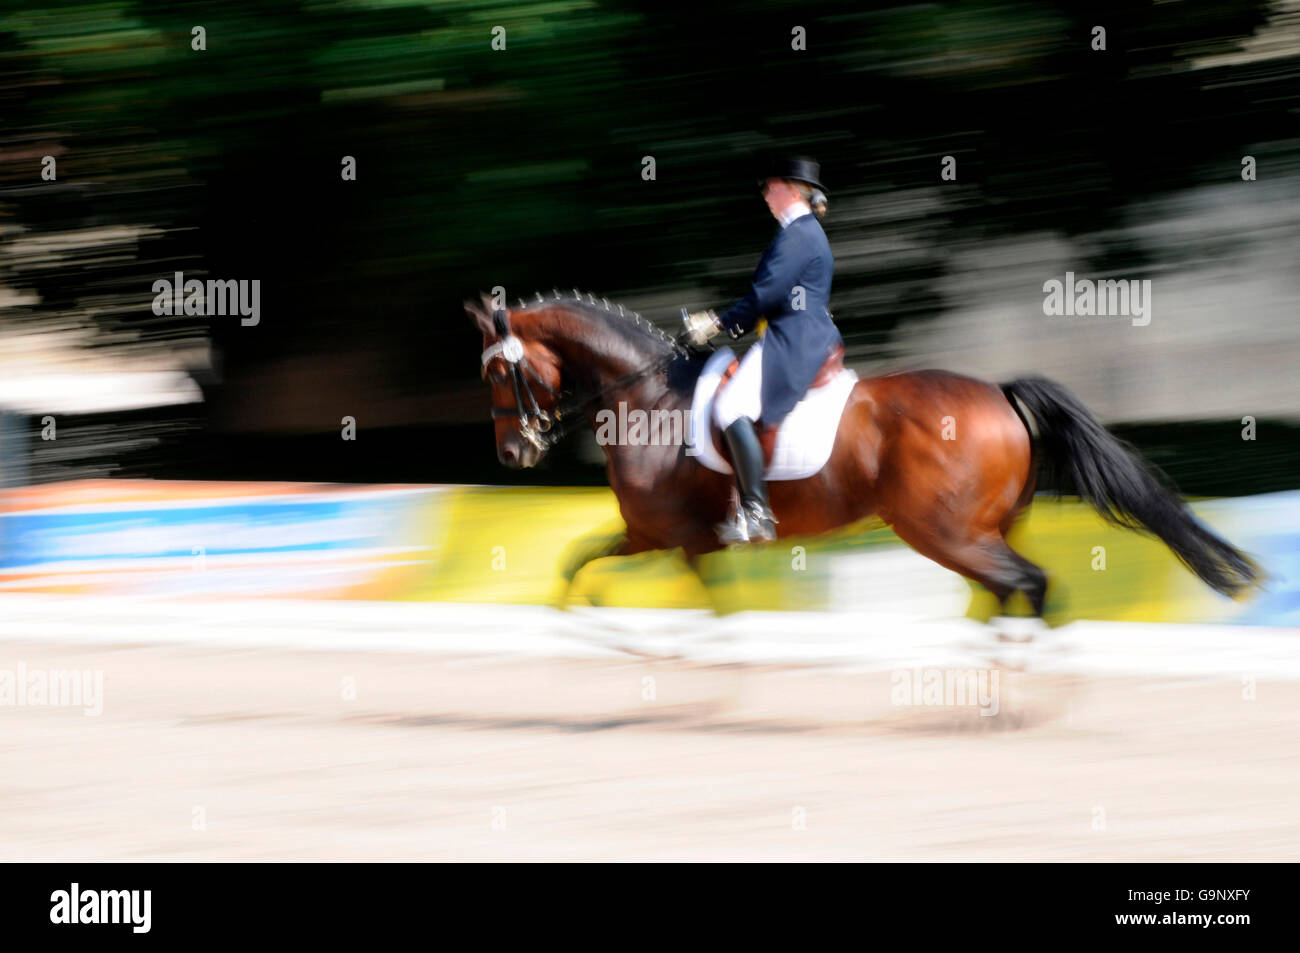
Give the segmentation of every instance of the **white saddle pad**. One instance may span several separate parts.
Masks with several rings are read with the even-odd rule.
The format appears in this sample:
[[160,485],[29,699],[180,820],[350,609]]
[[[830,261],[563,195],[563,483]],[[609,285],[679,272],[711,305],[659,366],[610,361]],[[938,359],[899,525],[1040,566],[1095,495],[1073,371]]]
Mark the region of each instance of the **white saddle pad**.
[[[765,474],[768,481],[783,481],[804,479],[818,473],[829,459],[841,417],[849,395],[858,378],[852,370],[846,368],[825,385],[810,390],[785,418],[778,431],[772,461]],[[691,409],[690,445],[687,452],[710,470],[730,474],[733,469],[717,451],[712,440],[712,405],[720,382],[726,369],[736,357],[730,348],[720,348],[707,362],[697,381]]]

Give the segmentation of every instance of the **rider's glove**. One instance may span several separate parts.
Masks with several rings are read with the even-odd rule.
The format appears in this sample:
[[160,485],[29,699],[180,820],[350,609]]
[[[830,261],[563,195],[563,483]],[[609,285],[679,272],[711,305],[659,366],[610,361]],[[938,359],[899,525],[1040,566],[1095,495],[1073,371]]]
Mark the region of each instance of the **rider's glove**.
[[704,311],[686,314],[683,320],[687,338],[695,345],[702,346],[710,339],[722,330],[718,317],[713,310]]

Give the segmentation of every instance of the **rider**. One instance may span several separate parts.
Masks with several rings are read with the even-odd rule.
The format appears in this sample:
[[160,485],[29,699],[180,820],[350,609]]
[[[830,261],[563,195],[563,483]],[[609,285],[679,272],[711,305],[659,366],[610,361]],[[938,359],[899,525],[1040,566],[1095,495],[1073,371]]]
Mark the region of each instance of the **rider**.
[[758,263],[751,290],[719,318],[712,310],[692,313],[685,319],[689,338],[700,346],[723,329],[736,339],[766,319],[766,325],[759,328],[760,339],[748,350],[731,381],[715,401],[713,413],[730,452],[742,503],[736,525],[724,524],[718,528],[724,543],[775,540],[775,518],[768,503],[763,455],[755,424],[761,417],[765,427],[775,428],[803,396],[832,351],[843,342],[827,307],[832,282],[833,256],[819,221],[828,204],[817,161],[801,157],[776,162],[759,184],[768,208],[782,226]]

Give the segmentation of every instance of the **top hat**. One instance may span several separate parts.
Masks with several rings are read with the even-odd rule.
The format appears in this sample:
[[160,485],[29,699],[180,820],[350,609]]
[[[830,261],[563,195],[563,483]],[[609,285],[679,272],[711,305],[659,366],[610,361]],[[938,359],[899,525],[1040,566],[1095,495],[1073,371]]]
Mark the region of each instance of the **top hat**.
[[820,172],[820,166],[818,162],[808,157],[790,157],[776,160],[770,163],[763,179],[770,178],[788,179],[805,183],[823,192],[829,191],[819,180]]

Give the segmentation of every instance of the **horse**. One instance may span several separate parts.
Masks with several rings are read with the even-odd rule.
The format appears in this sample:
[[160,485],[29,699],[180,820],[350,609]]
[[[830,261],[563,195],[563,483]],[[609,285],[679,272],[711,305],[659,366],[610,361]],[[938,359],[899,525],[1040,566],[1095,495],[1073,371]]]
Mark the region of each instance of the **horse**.
[[[1160,538],[1186,567],[1216,592],[1236,598],[1259,583],[1259,571],[1251,559],[1200,523],[1157,471],[1102,426],[1083,403],[1059,383],[1034,376],[998,385],[943,370],[920,370],[860,379],[851,388],[827,463],[812,477],[769,484],[770,502],[778,520],[778,538],[823,534],[877,516],[917,552],[988,589],[1004,610],[1012,596],[1024,594],[1035,618],[1042,617],[1049,580],[1044,570],[1010,548],[1006,534],[1034,496],[1040,459],[1109,522]],[[598,417],[613,408],[688,415],[701,356],[632,312],[574,290],[500,309],[487,296],[464,307],[483,337],[482,375],[490,386],[497,455],[510,468],[533,467],[576,423],[598,427]],[[603,441],[607,475],[627,530],[572,557],[563,574],[570,584],[584,563],[601,557],[680,549],[693,569],[699,556],[722,548],[714,528],[727,517],[734,487],[730,476],[701,466],[683,442],[635,442]]]

